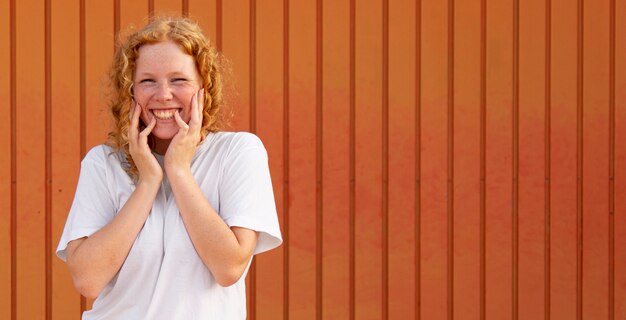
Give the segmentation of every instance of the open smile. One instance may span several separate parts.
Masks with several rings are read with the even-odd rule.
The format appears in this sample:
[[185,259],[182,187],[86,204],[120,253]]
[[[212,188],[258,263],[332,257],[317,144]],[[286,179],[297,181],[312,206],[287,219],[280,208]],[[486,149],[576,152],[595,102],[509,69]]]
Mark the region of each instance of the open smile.
[[159,120],[166,120],[173,119],[176,112],[180,112],[179,113],[183,110],[179,108],[173,108],[171,109],[154,109],[150,110],[154,117],[158,119]]

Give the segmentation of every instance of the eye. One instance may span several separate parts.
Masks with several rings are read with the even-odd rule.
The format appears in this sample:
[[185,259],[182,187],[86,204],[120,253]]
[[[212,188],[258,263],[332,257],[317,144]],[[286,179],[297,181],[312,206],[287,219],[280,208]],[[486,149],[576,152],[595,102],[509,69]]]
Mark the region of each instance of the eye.
[[150,79],[144,79],[139,82],[141,83],[151,83],[155,81],[151,79]]
[[183,78],[175,78],[171,81],[174,82],[184,82],[188,80],[184,78]]

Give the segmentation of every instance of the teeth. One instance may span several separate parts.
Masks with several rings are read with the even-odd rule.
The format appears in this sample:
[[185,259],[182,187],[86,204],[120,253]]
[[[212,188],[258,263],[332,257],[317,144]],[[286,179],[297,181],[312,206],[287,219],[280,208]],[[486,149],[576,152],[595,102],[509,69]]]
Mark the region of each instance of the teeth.
[[159,119],[161,120],[165,120],[170,119],[174,117],[175,110],[170,109],[168,110],[153,110],[153,114]]

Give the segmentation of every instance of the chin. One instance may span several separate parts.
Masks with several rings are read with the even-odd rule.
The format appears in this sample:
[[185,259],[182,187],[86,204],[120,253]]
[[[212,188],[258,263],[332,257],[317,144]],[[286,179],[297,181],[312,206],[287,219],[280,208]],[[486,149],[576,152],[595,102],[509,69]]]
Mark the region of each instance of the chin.
[[178,128],[158,128],[158,124],[157,127],[155,127],[151,133],[155,138],[162,140],[171,140],[177,133],[178,132]]

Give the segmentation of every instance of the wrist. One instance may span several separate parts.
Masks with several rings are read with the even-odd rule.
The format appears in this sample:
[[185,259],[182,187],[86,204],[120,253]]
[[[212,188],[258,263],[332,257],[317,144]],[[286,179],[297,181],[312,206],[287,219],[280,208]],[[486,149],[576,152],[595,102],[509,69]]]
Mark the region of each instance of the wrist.
[[139,177],[139,178],[136,185],[137,188],[142,187],[149,189],[154,189],[159,190],[157,189],[161,187],[160,186],[162,179],[162,175],[161,177],[155,176],[151,176],[153,177]]
[[189,167],[170,165],[166,165],[164,168],[166,174],[170,182],[173,180],[184,178],[193,177],[192,173],[191,172],[191,168]]

